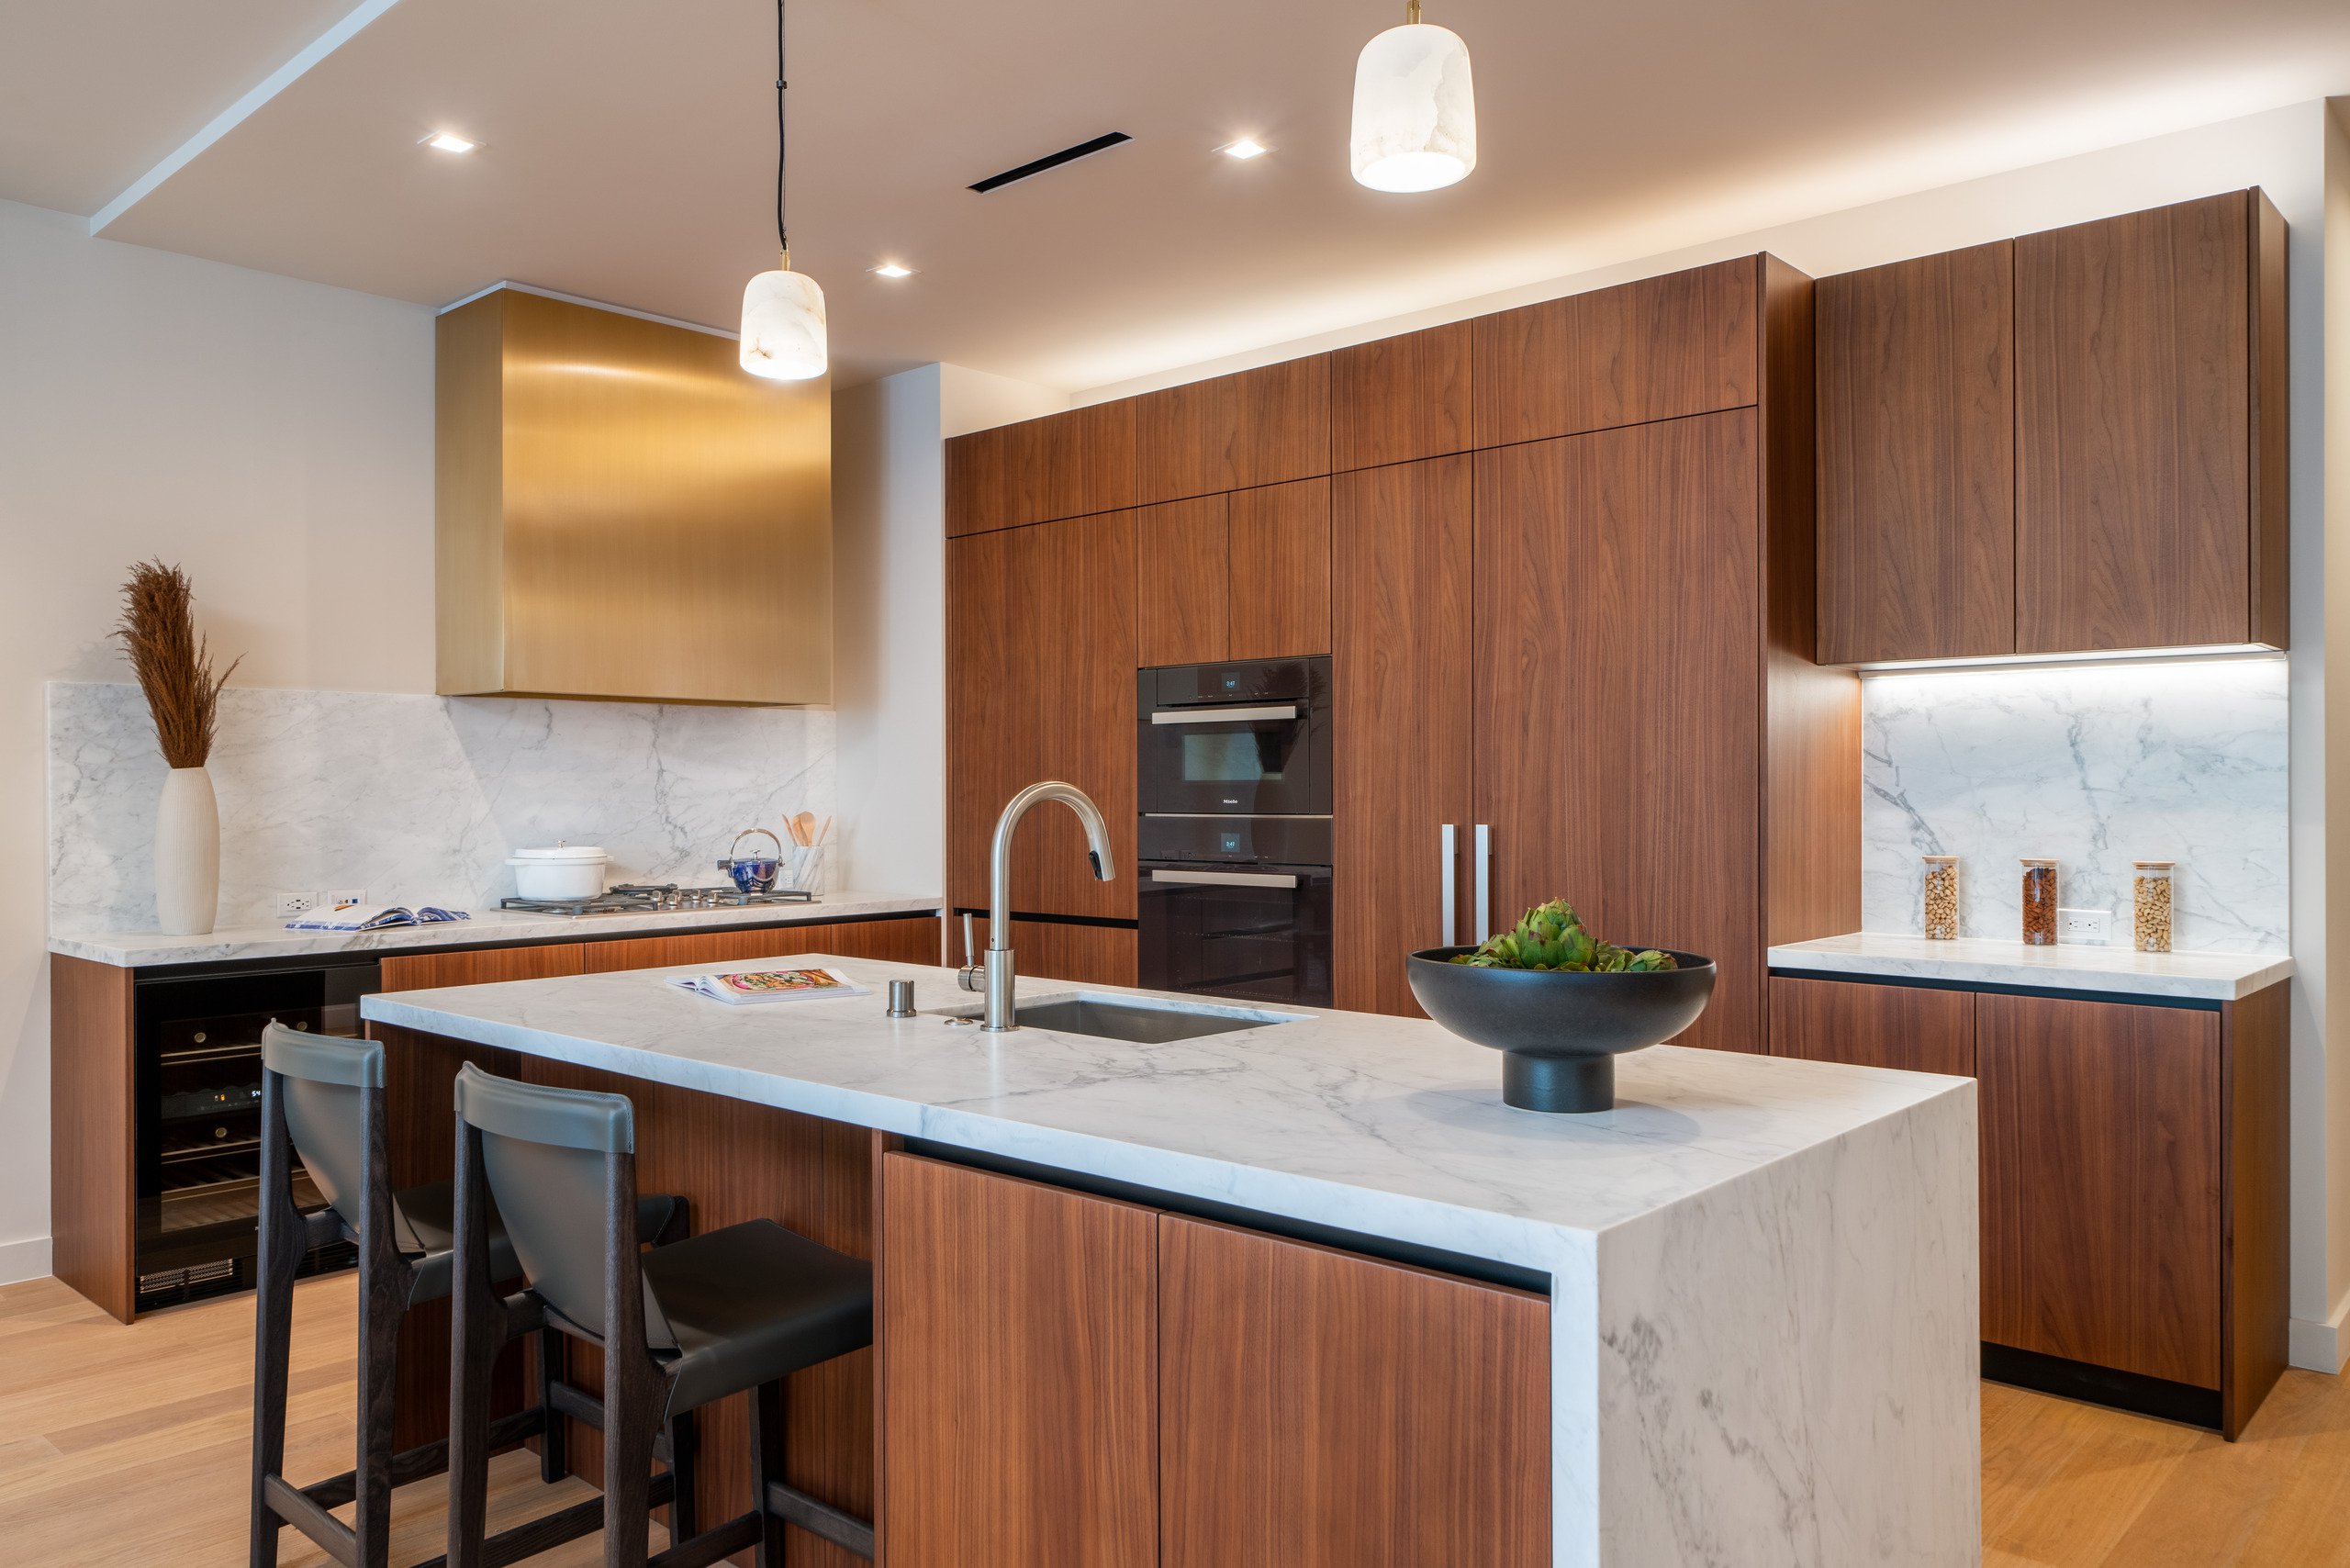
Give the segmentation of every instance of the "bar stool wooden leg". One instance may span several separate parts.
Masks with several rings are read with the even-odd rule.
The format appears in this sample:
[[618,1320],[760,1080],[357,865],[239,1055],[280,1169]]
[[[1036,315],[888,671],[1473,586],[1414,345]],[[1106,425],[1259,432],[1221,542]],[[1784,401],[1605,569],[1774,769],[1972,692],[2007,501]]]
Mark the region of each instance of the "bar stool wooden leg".
[[290,1147],[274,1076],[264,1074],[255,1286],[256,1316],[250,1546],[250,1568],[274,1568],[282,1520],[267,1499],[265,1479],[283,1472],[293,1292],[306,1226],[291,1199],[288,1174]]
[[674,1480],[673,1498],[670,1505],[669,1533],[672,1541],[685,1540],[699,1533],[698,1498],[696,1495],[699,1438],[696,1412],[688,1411],[676,1417],[669,1422],[670,1473]]
[[386,1117],[373,1110],[365,1118],[366,1148],[363,1196],[367,1224],[361,1239],[359,1322],[361,1352],[356,1408],[357,1440],[353,1527],[357,1568],[389,1568],[396,1346],[412,1281],[394,1241]]
[[[451,1300],[452,1343],[447,1462],[449,1480],[447,1568],[481,1568],[486,1529],[489,1436],[488,1394],[501,1336],[497,1331],[499,1312],[494,1284],[487,1277],[486,1244],[481,1238],[487,1228],[487,1186],[477,1138],[467,1138],[461,1127],[456,1164],[454,1203],[457,1245]],[[561,1419],[550,1415],[545,1438],[552,1444],[561,1443]]]
[[540,1457],[543,1482],[551,1485],[564,1479],[568,1473],[567,1422],[555,1412],[554,1387],[567,1378],[567,1357],[565,1335],[551,1327],[541,1328],[536,1335],[537,1405],[549,1413],[541,1439]]
[[757,1568],[784,1568],[786,1524],[782,1517],[767,1505],[769,1483],[782,1480],[784,1449],[783,1383],[770,1381],[751,1390],[750,1453],[752,1494],[760,1516],[760,1539],[755,1561]]

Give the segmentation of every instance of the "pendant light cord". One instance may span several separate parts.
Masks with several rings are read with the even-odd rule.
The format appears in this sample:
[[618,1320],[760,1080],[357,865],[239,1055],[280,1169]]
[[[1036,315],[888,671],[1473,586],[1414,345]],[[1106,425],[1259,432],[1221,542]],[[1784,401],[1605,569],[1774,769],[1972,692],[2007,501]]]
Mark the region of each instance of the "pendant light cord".
[[785,215],[785,179],[787,140],[785,96],[787,86],[785,64],[785,0],[777,0],[776,52],[777,56],[776,77],[778,139],[778,147],[776,183],[776,221],[779,250],[784,259],[784,270],[789,270],[789,243]]

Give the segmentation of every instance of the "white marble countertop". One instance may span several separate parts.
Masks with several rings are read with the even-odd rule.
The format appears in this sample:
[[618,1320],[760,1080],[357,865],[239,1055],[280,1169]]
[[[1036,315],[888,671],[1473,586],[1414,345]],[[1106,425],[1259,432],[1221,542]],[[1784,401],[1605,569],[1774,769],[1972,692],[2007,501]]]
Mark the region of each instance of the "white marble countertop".
[[[1031,1027],[996,1037],[930,1014],[897,1021],[884,1016],[885,980],[914,979],[923,1009],[968,1004],[947,969],[824,958],[875,992],[868,998],[732,1006],[699,998],[666,981],[709,966],[405,991],[364,999],[365,1018],[996,1154],[1502,1260],[1532,1261],[1555,1254],[1558,1229],[1592,1233],[1654,1211],[1942,1094],[1969,1092],[1965,1081],[1664,1046],[1618,1058],[1618,1108],[1595,1115],[1554,1115],[1508,1109],[1500,1099],[1501,1058],[1427,1021],[1298,1008],[1254,1014],[1292,1021],[1175,1043],[1146,1046]],[[1019,995],[1151,993],[1022,977]]]
[[2292,977],[2295,961],[2288,955],[2188,952],[2145,955],[2127,946],[2074,944],[2034,948],[2017,941],[1970,938],[1939,941],[1910,935],[1859,933],[1768,948],[1765,960],[1772,970],[1939,980],[1957,984],[1994,984],[2222,1002],[2238,1000]]
[[[1975,1083],[1970,1080],[1666,1046],[1618,1058],[1617,1109],[1591,1115],[1543,1115],[1502,1104],[1500,1058],[1426,1021],[1309,1009],[1244,1012],[1257,1026],[1186,1041],[1142,1046],[1026,1026],[1006,1036],[883,1013],[887,980],[912,979],[924,1008],[969,1005],[949,969],[806,954],[872,989],[870,996],[729,1007],[664,982],[701,966],[370,995],[366,1018],[739,1099],[1166,1193],[1532,1269],[1550,1278],[1550,1559],[1560,1568],[1625,1568],[1721,1558],[1720,1541],[1752,1542],[1738,1561],[1802,1562],[1818,1568],[1967,1568],[1979,1561]],[[1024,978],[1019,994],[1153,994]]]
[[286,930],[280,924],[219,928],[200,937],[141,933],[51,934],[48,951],[119,967],[144,967],[319,954],[461,947],[519,942],[549,942],[633,934],[663,934],[691,930],[840,921],[893,914],[934,913],[945,907],[942,896],[886,894],[855,890],[823,894],[818,902],[630,914],[549,916],[495,910],[475,912],[470,921],[396,927],[366,933]]

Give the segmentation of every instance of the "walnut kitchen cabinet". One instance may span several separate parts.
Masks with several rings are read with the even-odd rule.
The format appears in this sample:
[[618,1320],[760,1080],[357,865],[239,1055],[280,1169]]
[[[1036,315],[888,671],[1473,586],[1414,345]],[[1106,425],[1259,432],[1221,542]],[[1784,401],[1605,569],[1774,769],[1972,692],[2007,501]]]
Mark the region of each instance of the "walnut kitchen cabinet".
[[956,437],[946,442],[946,531],[952,536],[1125,509],[1135,500],[1135,412],[1132,399],[1091,406]]
[[893,1568],[1340,1568],[1372,1562],[1539,1568],[1550,1562],[1550,1301],[1544,1295],[900,1151],[882,1155],[876,1315],[881,1355],[879,1546]]
[[1820,280],[1818,286],[1819,662],[1843,664],[2204,646],[2288,645],[2285,224],[2262,192],[2254,188]]
[[1473,321],[1473,445],[1483,448],[1752,405],[1762,397],[1757,258],[1748,257],[1487,315]]
[[1970,991],[1805,979],[1780,975],[1770,980],[1773,1055],[1971,1077],[1975,1071],[1975,993]]
[[[1763,946],[1849,931],[1858,924],[1859,699],[1854,677],[1818,666],[1810,280],[1759,254],[1133,398],[1135,509],[949,540],[949,894],[958,909],[984,904],[987,840],[998,806],[1018,786],[1079,767],[1128,769],[1116,801],[1091,789],[1118,833],[1132,831],[1132,670],[1139,666],[1330,653],[1335,734],[1333,983],[1339,1006],[1413,1014],[1404,955],[1468,939],[1555,895],[1718,959],[1724,984],[1692,1041],[1762,1047]],[[1086,884],[1073,825],[1047,814],[1020,846],[1020,914],[1129,918],[1129,884]],[[1093,609],[1102,579],[1062,567],[1040,599],[1032,532],[1125,529],[1131,614],[1123,631]],[[949,485],[991,485],[975,443]],[[1124,637],[1125,689],[1094,686]],[[1039,705],[1037,689],[1066,681],[1056,705]],[[1073,621],[1088,614],[1102,626],[1079,641]]]
[[1171,387],[1133,399],[1136,433],[1136,503],[1142,505],[1327,475],[1330,471],[1330,356],[1315,355]]
[[1472,325],[1464,320],[1358,345],[1331,353],[1331,465],[1334,472],[1438,456],[1472,449]]
[[2016,652],[2016,545],[2013,243],[2002,241],[1820,279],[1816,295],[1819,538],[1819,663],[1841,664],[2008,655]]
[[1360,1564],[1477,1564],[1481,1568],[1540,1568],[1550,1561],[1549,1304],[1543,1296],[1227,1226],[1162,1214],[1158,1235],[1161,1568],[1355,1568]]
[[2288,1351],[2288,986],[2278,983],[2232,1002],[2175,1005],[1774,974],[1772,1050],[1811,1059],[1975,1076],[1980,1156],[1981,1327],[1986,1376],[2240,1433],[2281,1374]]
[[1057,808],[1035,812],[1024,823],[1014,851],[1013,889],[1019,913],[1133,920],[1136,816],[1135,673],[1137,666],[1136,514],[1127,510],[955,537],[947,543],[947,891],[951,908],[985,910],[989,902],[989,846],[994,823],[1011,796],[1028,784],[1049,778],[1070,781],[1093,799],[1107,823],[1121,876],[1104,884],[1091,876],[1081,828],[1073,814]]
[[1681,1043],[1756,1048],[1764,1036],[1762,957],[1755,936],[1762,870],[1762,553],[1757,416],[1742,409],[1494,449],[1476,456],[1473,730],[1475,822],[1490,833],[1491,871],[1472,870],[1468,940],[1512,923],[1526,907],[1565,895],[1595,931],[1634,946],[1662,946],[1713,956],[1719,969],[1712,1002]]
[[1320,655],[1330,652],[1330,483],[1319,477],[1146,507],[1136,513],[1139,575],[1136,604],[1139,657],[1145,666]]
[[1333,480],[1334,693],[1337,751],[1335,979],[1339,1006],[1414,1014],[1404,959],[1414,949],[1470,942],[1545,899],[1566,896],[1606,935],[1706,953],[1721,966],[1715,1000],[1684,1041],[1760,1050],[1766,1030],[1764,945],[1849,929],[1858,922],[1858,683],[1815,666],[1809,282],[1773,258],[1759,256],[1472,323],[1476,453],[1348,471]]
[[[1405,978],[1405,954],[1451,943],[1459,904],[1458,845],[1470,827],[1472,802],[1472,459],[1460,455],[1354,471],[1336,478],[1333,510],[1334,606],[1334,997],[1340,1008],[1421,1016]],[[1456,853],[1444,854],[1448,831]]]
[[2017,453],[2017,648],[2027,653],[2287,642],[2284,222],[2256,188],[2030,236],[2015,244]]
[[[1019,975],[1091,985],[1134,986],[1138,983],[1138,938],[1133,926],[1036,919],[1013,919],[1010,924]],[[972,918],[974,954],[983,951],[991,935],[990,917],[979,913]],[[948,922],[949,960],[959,965],[964,961],[960,921]]]
[[896,1152],[882,1155],[876,1327],[881,1354],[879,1542],[891,1568],[1152,1568],[1158,1557],[1158,1214],[1147,1208]]

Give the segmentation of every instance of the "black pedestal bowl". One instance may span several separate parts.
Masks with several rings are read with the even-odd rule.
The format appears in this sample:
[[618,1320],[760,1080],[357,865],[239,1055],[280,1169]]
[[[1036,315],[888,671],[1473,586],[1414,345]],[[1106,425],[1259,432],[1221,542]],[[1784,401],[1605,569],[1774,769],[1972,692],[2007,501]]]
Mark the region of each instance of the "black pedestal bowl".
[[1716,965],[1702,956],[1673,951],[1677,969],[1652,972],[1584,973],[1481,968],[1448,962],[1472,947],[1440,947],[1410,954],[1407,975],[1414,994],[1433,1021],[1465,1039],[1503,1051],[1505,1103],[1513,1107],[1553,1113],[1590,1113],[1614,1107],[1614,1056],[1666,1041],[1687,1028],[1704,1011],[1716,983]]

